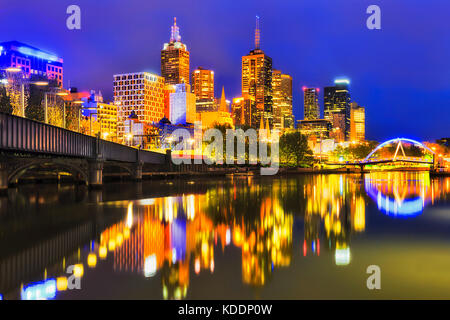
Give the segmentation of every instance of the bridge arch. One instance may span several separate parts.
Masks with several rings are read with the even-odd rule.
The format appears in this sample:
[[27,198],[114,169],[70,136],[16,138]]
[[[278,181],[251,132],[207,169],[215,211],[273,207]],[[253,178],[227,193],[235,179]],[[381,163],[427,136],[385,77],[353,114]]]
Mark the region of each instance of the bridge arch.
[[380,144],[373,150],[369,153],[363,161],[364,162],[368,162],[372,155],[385,146],[390,144],[394,142],[401,143],[402,141],[405,142],[411,143],[415,145],[417,145],[425,149],[433,154],[435,154],[435,152],[421,142],[412,139],[406,138],[395,138],[386,141]]
[[80,180],[87,184],[88,182],[88,173],[86,169],[80,164],[76,163],[72,163],[72,161],[63,160],[57,159],[34,159],[21,164],[20,164],[11,170],[8,175],[8,183],[14,183],[21,177],[26,174],[27,171],[31,169],[43,167],[46,165],[53,166],[62,171],[70,173],[76,180]]

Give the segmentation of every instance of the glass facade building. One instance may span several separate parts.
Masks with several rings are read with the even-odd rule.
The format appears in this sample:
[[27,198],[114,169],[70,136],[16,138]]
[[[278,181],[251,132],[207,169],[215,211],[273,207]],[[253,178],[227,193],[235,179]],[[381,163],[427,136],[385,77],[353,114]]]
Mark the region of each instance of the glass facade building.
[[324,92],[324,118],[332,122],[333,128],[334,130],[342,132],[345,140],[350,140],[350,94],[348,86],[350,82],[346,79],[336,79],[335,82],[335,86],[329,87],[325,87]]

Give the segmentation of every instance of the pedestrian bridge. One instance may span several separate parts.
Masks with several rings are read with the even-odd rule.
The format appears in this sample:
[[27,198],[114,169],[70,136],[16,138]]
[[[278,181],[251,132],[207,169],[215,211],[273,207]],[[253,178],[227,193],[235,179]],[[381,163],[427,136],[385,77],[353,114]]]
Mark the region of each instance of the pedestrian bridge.
[[9,184],[16,182],[28,169],[50,164],[61,168],[70,173],[75,177],[91,186],[101,185],[103,168],[106,164],[120,167],[128,171],[134,179],[142,179],[142,166],[148,164],[162,167],[170,164],[170,155],[149,151],[141,150],[61,128],[36,121],[0,112],[0,190],[7,188]]
[[[366,158],[362,160],[350,161],[342,162],[328,163],[326,164],[333,165],[360,166],[362,170],[366,165],[371,165],[387,163],[393,163],[398,162],[407,163],[428,164],[434,166],[435,160],[434,151],[429,148],[425,145],[418,141],[406,138],[394,138],[386,141],[380,144],[366,156]],[[421,157],[417,157],[407,156],[403,147],[403,143],[408,143],[423,149],[425,153],[429,153],[433,156],[431,158],[423,156]],[[396,144],[396,148],[395,152],[393,156],[385,157],[378,157],[376,153],[383,148],[392,144]]]

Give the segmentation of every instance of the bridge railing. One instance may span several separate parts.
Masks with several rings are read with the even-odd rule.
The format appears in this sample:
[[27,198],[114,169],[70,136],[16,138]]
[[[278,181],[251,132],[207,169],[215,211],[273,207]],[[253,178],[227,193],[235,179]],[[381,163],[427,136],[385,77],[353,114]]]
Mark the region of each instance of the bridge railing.
[[19,151],[37,153],[64,155],[79,157],[86,157],[90,158],[94,156],[95,148],[95,138],[68,130],[29,119],[15,116],[4,113],[0,113],[0,149],[4,150]]
[[30,153],[55,155],[86,158],[96,158],[99,156],[106,160],[114,161],[131,162],[141,161],[145,163],[164,164],[166,155],[154,152],[141,150],[109,141],[103,140],[76,132],[29,119],[16,116],[0,112],[0,150]]
[[132,162],[141,161],[145,163],[149,163],[160,164],[164,163],[166,158],[165,154],[160,154],[160,153],[141,150],[127,146],[112,142],[104,140],[99,140],[99,151],[102,156],[105,160],[109,160],[127,162]]

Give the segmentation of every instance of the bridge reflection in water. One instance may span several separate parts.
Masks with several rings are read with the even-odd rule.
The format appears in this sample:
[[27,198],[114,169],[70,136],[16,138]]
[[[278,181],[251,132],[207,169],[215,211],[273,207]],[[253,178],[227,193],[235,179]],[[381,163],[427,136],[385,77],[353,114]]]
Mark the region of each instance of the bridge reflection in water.
[[431,181],[428,173],[422,172],[407,173],[401,172],[394,172],[390,173],[374,173],[365,177],[365,188],[368,195],[377,203],[378,209],[390,216],[403,217],[410,217],[418,215],[422,213],[424,208],[428,203],[433,202],[436,194],[436,189],[438,193],[439,191],[436,180],[432,182]]
[[[209,186],[204,193],[151,198],[141,200],[109,202],[103,204],[106,211],[111,207],[122,209],[124,218],[101,231],[89,242],[78,236],[80,248],[87,243],[84,250],[68,251],[57,265],[66,264],[66,257],[70,256],[70,263],[77,265],[80,277],[93,273],[102,265],[101,269],[110,268],[113,274],[134,274],[146,278],[159,278],[161,294],[164,299],[182,299],[187,297],[191,281],[203,273],[215,274],[217,255],[225,255],[228,246],[240,250],[241,280],[247,286],[262,287],[272,280],[272,276],[278,269],[290,267],[294,256],[304,259],[325,255],[332,255],[337,266],[349,265],[352,260],[350,245],[352,236],[366,230],[366,207],[375,205],[385,214],[410,217],[421,213],[427,205],[450,193],[450,179],[430,180],[428,173],[391,172],[362,175],[313,175],[287,179],[278,178],[255,182],[252,178],[240,178]],[[7,289],[3,282],[7,278],[14,279],[23,299],[51,298],[63,294],[76,298],[78,292],[67,290],[67,275],[62,268],[46,268],[32,260],[41,259],[42,249],[37,244],[29,255],[28,273],[45,274],[44,278],[21,283],[19,277],[30,278],[19,275],[11,260],[17,259],[17,254],[0,261],[1,276],[0,290]],[[294,241],[295,225],[303,224],[300,245]],[[59,248],[60,244],[46,242],[45,247],[50,243]],[[90,226],[86,231],[93,232],[94,227]]]

